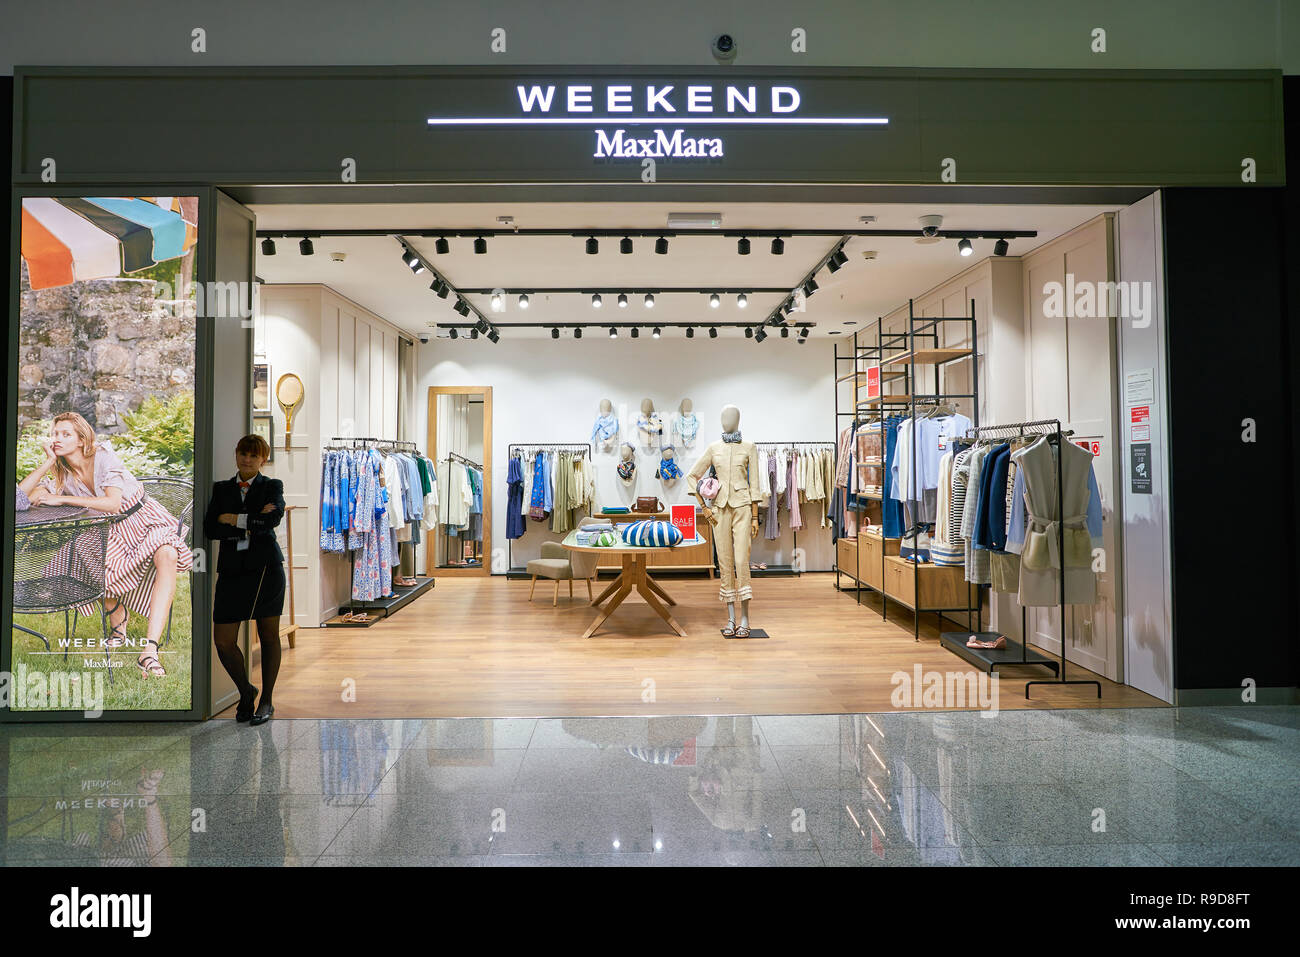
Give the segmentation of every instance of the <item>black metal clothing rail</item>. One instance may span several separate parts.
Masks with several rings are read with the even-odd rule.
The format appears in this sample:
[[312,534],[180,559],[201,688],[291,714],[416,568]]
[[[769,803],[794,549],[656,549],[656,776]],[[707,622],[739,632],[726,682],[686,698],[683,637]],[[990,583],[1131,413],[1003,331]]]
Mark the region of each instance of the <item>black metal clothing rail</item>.
[[[834,452],[835,442],[801,441],[769,441],[753,443],[756,448],[797,451],[808,448],[826,448]],[[797,550],[797,530],[791,527],[792,543],[792,552]],[[788,566],[773,566],[766,571],[782,571]],[[792,563],[789,567],[796,575],[802,574]],[[768,507],[777,507],[776,503],[772,502]]]
[[1049,419],[980,427],[978,425],[967,431],[967,437],[978,442],[1036,435],[1056,444],[1056,472],[1057,508],[1056,517],[1059,563],[1060,659],[1058,668],[1048,661],[1028,661],[1027,609],[1022,604],[1022,664],[1043,664],[1054,669],[1056,677],[1052,679],[1034,679],[1026,681],[1025,696],[1029,699],[1029,688],[1036,684],[1063,685],[1091,685],[1096,687],[1098,699],[1102,691],[1100,682],[1092,679],[1068,679],[1066,673],[1066,649],[1068,622],[1066,611],[1066,595],[1063,490],[1063,457],[1061,445],[1069,436],[1074,434],[1072,430],[1062,430],[1060,420]]
[[[452,536],[447,532],[448,524],[446,520],[449,516],[450,498],[449,489],[440,490],[440,497],[444,504],[444,521],[439,523],[442,533],[444,545],[444,564],[440,566],[445,568],[454,567],[464,567],[459,565],[453,566],[450,562],[450,546],[449,541]],[[484,469],[483,465],[461,454],[449,451],[446,456],[448,467],[448,484],[450,488],[450,469],[451,463],[456,462],[483,473]],[[475,559],[481,567],[483,560],[482,555],[477,551],[482,541],[481,535],[475,546]]]
[[[588,443],[511,443],[507,449],[507,461],[515,456],[517,452],[535,453],[539,451],[571,451],[580,453],[582,458],[594,459],[592,444]],[[512,539],[507,538],[507,576],[514,569],[513,562]],[[510,500],[507,493],[507,505]]]

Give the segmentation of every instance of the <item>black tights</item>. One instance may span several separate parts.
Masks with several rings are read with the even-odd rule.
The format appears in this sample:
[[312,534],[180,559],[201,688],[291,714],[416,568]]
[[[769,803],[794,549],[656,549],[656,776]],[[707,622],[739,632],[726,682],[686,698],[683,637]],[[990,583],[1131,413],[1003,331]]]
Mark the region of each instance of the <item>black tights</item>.
[[[261,655],[262,686],[259,706],[271,706],[273,689],[280,668],[281,650],[279,630],[280,616],[257,618],[256,623]],[[249,681],[244,656],[238,644],[239,623],[214,624],[214,641],[220,661],[240,692],[241,702],[252,698],[252,687]]]

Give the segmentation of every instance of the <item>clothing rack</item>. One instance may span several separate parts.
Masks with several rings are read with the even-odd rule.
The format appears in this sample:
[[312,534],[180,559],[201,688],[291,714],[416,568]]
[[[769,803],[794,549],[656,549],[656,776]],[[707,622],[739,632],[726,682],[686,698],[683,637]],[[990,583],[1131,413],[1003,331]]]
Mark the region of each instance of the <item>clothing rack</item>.
[[[446,456],[448,464],[448,490],[440,490],[440,500],[444,505],[444,520],[448,515],[448,510],[450,506],[450,466],[453,461],[477,470],[481,473],[485,470],[482,464],[458,453],[449,451]],[[482,538],[477,541],[474,547],[474,557],[468,566],[462,563],[453,565],[450,561],[450,546],[449,541],[452,536],[446,531],[447,523],[444,521],[439,523],[444,545],[444,563],[439,567],[450,568],[473,567],[482,567],[483,560],[479,548],[481,544]],[[463,557],[463,545],[460,558]],[[456,536],[459,542],[460,538]]]
[[[834,442],[787,441],[767,441],[753,443],[757,449],[797,451],[815,448],[826,448],[834,452],[835,446]],[[800,575],[801,571],[793,564],[770,566],[765,569],[750,568],[750,577],[781,576],[789,574]],[[791,528],[792,540],[792,551],[797,550],[797,530]]]
[[[940,642],[962,656],[985,665],[990,674],[999,665],[1041,665],[1053,669],[1054,679],[1031,679],[1026,682],[1025,695],[1029,699],[1029,688],[1035,684],[1062,685],[1094,685],[1101,698],[1101,682],[1090,679],[1068,679],[1066,675],[1066,637],[1067,631],[1065,565],[1063,506],[1063,457],[1060,453],[1060,444],[1073,434],[1073,430],[1062,430],[1060,419],[1045,419],[970,428],[965,437],[977,444],[1031,436],[1045,437],[1057,445],[1056,468],[1058,554],[1060,558],[1059,581],[1059,605],[1061,626],[1059,663],[1048,656],[1036,651],[1030,651],[1027,630],[1027,609],[1021,605],[1022,621],[1021,642],[1008,639],[1006,649],[973,649],[965,645],[966,633],[943,633]],[[1017,643],[1021,657],[1015,657]]]
[[[417,573],[415,586],[403,586],[393,585],[393,595],[368,602],[358,602],[351,597],[351,585],[355,568],[355,554],[349,549],[349,588],[348,617],[355,616],[359,610],[370,616],[365,622],[337,621],[331,620],[328,625],[368,626],[383,617],[387,617],[433,586],[435,581],[430,577],[421,581]],[[360,449],[373,449],[383,452],[408,452],[423,456],[416,442],[408,440],[382,439],[375,437],[345,436],[333,436],[321,451],[352,451]],[[397,547],[409,543],[414,550],[414,542],[399,542]],[[392,568],[400,568],[400,559]],[[405,588],[404,593],[398,593],[397,588]]]
[[[518,451],[530,455],[540,451],[572,451],[584,458],[594,459],[592,443],[515,443],[508,445],[507,454],[507,463]],[[522,573],[523,569],[516,569],[513,565],[512,547],[513,539],[507,539],[507,575],[516,572]]]

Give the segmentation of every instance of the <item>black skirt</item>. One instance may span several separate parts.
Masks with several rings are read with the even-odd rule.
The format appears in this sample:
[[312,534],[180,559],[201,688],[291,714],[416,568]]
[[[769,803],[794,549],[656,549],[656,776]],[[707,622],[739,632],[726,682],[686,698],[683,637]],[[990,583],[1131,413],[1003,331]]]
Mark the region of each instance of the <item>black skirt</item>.
[[273,563],[258,571],[239,573],[219,573],[216,584],[213,609],[213,622],[217,624],[234,623],[282,615],[286,585],[284,570],[280,563]]

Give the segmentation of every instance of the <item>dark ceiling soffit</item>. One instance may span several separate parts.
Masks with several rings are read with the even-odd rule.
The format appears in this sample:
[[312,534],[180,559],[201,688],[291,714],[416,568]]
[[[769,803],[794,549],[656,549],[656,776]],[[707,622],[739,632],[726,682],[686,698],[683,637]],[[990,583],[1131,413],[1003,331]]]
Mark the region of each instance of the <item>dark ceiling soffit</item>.
[[683,202],[746,203],[776,202],[878,204],[1085,205],[1132,205],[1157,190],[1151,186],[998,186],[914,185],[895,186],[774,184],[658,184],[650,191],[642,184],[487,184],[444,185],[422,184],[401,185],[295,186],[221,186],[234,200],[247,205],[337,205],[395,203],[504,203],[521,202],[580,203],[584,202],[669,203]]

